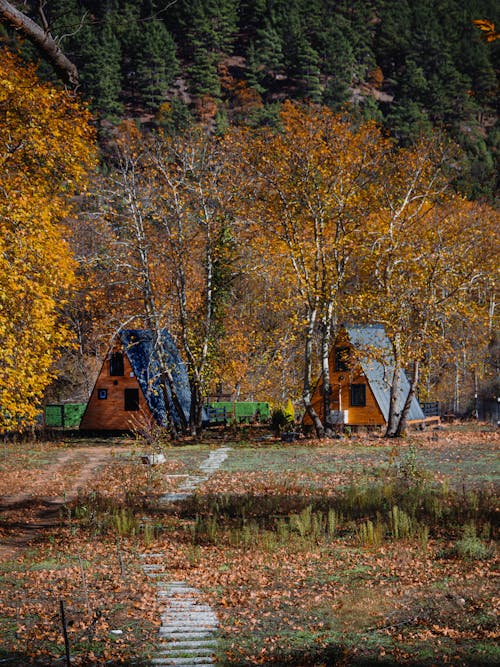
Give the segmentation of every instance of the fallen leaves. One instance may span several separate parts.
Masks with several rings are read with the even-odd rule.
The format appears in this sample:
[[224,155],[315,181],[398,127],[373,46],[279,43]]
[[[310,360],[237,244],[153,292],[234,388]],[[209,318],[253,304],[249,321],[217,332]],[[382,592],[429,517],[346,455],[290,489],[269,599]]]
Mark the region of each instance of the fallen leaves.
[[[183,514],[181,505],[155,512],[146,505],[148,488],[153,496],[162,490],[163,473],[152,479],[147,467],[117,456],[110,465],[100,469],[99,477],[88,481],[81,494],[96,493],[119,506],[136,496],[142,502],[141,517],[159,528],[147,549],[136,539],[123,539],[118,547],[113,533],[94,535],[73,517],[70,524],[44,532],[42,549],[36,554],[28,552],[0,570],[0,627],[10,647],[49,665],[64,654],[57,606],[60,596],[67,602],[70,642],[77,648],[74,664],[97,664],[107,660],[126,661],[152,650],[160,619],[154,583],[143,574],[138,551],[164,554],[158,560],[169,579],[187,581],[202,592],[219,617],[226,664],[241,665],[283,663],[312,666],[381,656],[384,651],[394,662],[413,659],[422,643],[438,663],[443,655],[458,655],[457,666],[474,644],[492,644],[498,637],[498,600],[495,578],[496,558],[473,563],[435,557],[446,544],[431,537],[425,549],[414,541],[384,542],[381,547],[364,548],[349,534],[303,543],[258,542],[249,547],[231,545],[221,528],[221,540],[215,544],[194,544],[190,528],[196,517]],[[386,465],[387,446],[364,448],[349,443],[338,447],[282,448],[260,457],[269,469],[221,470],[200,488],[216,493],[230,488],[235,493],[282,495],[288,490],[306,495],[311,482],[329,493],[351,475],[365,481],[381,464]],[[451,470],[470,465],[473,452],[478,470],[488,462],[498,440],[480,439],[478,446],[468,435],[462,440],[440,443],[436,453],[421,440],[426,460],[450,462]],[[207,451],[181,448],[169,451],[165,475],[192,472]],[[228,459],[228,467],[246,463],[243,448]],[[88,602],[82,575],[82,566],[87,585]],[[276,475],[282,456],[281,475]]]
[[[85,541],[81,535],[74,536],[66,529],[54,536],[54,541],[30,559],[31,570],[26,569],[26,559],[20,559],[17,570],[13,569],[2,577],[3,596],[0,605],[0,625],[16,621],[16,634],[10,648],[30,657],[46,655],[49,664],[61,656],[63,640],[58,600],[65,600],[68,636],[71,646],[78,646],[71,662],[75,665],[100,664],[106,652],[115,659],[124,659],[137,649],[137,641],[153,643],[157,630],[156,587],[146,578],[140,566],[135,549],[129,550],[125,544],[120,547],[126,566],[125,577],[121,576],[114,540]],[[85,552],[85,583],[82,579],[78,556]],[[110,628],[121,627],[124,636],[116,637],[110,634]]]

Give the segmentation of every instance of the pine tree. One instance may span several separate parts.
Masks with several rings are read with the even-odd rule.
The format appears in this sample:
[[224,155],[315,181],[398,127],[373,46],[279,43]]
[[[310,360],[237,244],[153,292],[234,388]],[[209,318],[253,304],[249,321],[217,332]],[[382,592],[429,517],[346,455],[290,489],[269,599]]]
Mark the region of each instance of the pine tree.
[[217,59],[215,54],[209,51],[200,43],[195,49],[193,55],[193,62],[189,69],[190,83],[190,88],[195,95],[207,95],[213,97],[219,98],[221,93],[220,83],[217,71]]
[[298,41],[297,45],[296,66],[296,73],[301,82],[301,95],[309,100],[313,102],[321,102],[323,91],[320,81],[319,56],[305,38]]
[[184,30],[187,37],[185,54],[192,63],[189,68],[190,82],[190,87],[193,93],[198,96],[205,95],[218,98],[221,94],[217,71],[217,67],[222,57],[231,51],[237,29],[237,0],[188,0],[176,9],[180,28]]
[[247,50],[248,72],[248,78],[249,84],[261,93],[265,93],[268,88],[273,86],[277,75],[282,74],[285,68],[285,61],[283,51],[283,42],[280,34],[274,24],[273,17],[265,18],[262,27],[257,30],[256,37],[249,45]]
[[155,110],[165,98],[166,92],[179,70],[179,64],[177,59],[175,42],[163,23],[157,20],[144,23],[140,30],[137,34],[139,38],[135,52],[135,75],[138,92],[143,98],[146,105]]
[[223,54],[230,54],[232,49],[237,31],[237,12],[239,0],[208,0],[207,13],[211,27],[211,31],[212,47],[214,51]]
[[103,115],[110,115],[121,114],[123,110],[123,105],[120,100],[122,88],[121,59],[121,46],[114,32],[111,20],[106,20],[98,34],[87,27],[82,32],[85,40],[82,52],[84,64],[81,69],[81,80],[92,100],[92,107]]

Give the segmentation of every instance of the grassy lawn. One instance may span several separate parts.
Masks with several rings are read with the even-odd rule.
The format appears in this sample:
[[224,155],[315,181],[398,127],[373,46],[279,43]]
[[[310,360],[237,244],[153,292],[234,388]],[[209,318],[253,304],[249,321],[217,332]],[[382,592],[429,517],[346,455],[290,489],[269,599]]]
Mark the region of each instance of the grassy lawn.
[[[74,664],[111,664],[122,659],[128,664],[146,664],[153,648],[159,615],[153,587],[141,571],[141,553],[164,552],[163,564],[167,578],[187,581],[200,590],[220,618],[219,664],[227,667],[250,665],[360,665],[364,664],[463,665],[498,664],[498,540],[499,437],[487,428],[459,429],[448,426],[435,437],[419,432],[398,445],[370,435],[322,443],[303,441],[285,446],[261,433],[229,433],[197,443],[166,448],[167,463],[151,469],[140,464],[139,450],[133,443],[117,444],[115,457],[87,482],[61,514],[60,523],[39,536],[38,541],[0,564],[0,658],[11,664],[53,664],[64,655],[58,613],[59,598],[65,598],[71,621],[70,632]],[[165,506],[156,501],[163,493],[174,490],[186,475],[194,474],[211,449],[224,445],[233,448],[220,468],[187,501]],[[12,535],[13,525],[3,526],[3,537]]]

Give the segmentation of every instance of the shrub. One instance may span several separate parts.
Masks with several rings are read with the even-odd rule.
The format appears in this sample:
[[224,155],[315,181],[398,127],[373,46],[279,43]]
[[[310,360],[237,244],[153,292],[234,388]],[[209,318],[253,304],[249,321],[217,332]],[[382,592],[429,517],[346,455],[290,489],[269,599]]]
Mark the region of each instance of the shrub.
[[464,526],[462,537],[455,544],[452,550],[452,553],[463,560],[471,561],[480,560],[485,560],[491,556],[491,550],[481,539],[477,537],[475,524],[471,523]]
[[277,407],[272,411],[271,418],[271,425],[274,432],[278,436],[283,432],[289,429],[293,424],[293,416],[282,407]]

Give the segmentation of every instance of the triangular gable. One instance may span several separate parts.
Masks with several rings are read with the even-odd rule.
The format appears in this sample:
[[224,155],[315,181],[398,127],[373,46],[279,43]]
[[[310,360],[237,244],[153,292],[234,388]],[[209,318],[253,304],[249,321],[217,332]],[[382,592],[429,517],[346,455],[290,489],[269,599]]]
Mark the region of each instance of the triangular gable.
[[[152,333],[147,330],[129,329],[120,331],[119,336],[138,382],[153,415],[159,424],[167,426],[168,420],[163,392],[161,388],[160,365],[154,349]],[[189,419],[191,396],[186,368],[171,336],[166,330],[161,330],[160,335],[160,344],[172,376],[176,394],[187,421]],[[178,413],[172,403],[170,389],[167,385],[167,394],[170,405],[170,411],[177,426],[181,425]]]
[[[389,416],[390,396],[390,384],[394,368],[394,361],[391,344],[382,325],[345,325],[345,329],[352,345],[359,351],[358,360],[367,379],[374,396],[386,422]],[[410,390],[410,385],[404,372],[400,370],[399,383],[399,389],[396,401],[396,411],[401,412]],[[423,420],[425,416],[415,396],[411,403],[408,420]]]

